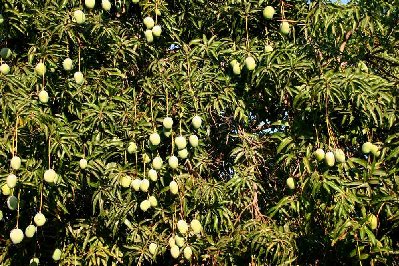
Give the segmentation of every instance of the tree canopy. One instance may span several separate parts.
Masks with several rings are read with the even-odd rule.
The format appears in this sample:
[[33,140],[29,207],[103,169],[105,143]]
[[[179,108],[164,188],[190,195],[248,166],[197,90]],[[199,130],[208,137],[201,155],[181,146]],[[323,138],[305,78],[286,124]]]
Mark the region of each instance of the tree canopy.
[[350,265],[354,264],[395,265],[399,252],[399,126],[398,122],[399,46],[399,1],[352,0],[347,5],[328,1],[285,0],[43,0],[2,0],[0,6],[0,265],[176,265]]

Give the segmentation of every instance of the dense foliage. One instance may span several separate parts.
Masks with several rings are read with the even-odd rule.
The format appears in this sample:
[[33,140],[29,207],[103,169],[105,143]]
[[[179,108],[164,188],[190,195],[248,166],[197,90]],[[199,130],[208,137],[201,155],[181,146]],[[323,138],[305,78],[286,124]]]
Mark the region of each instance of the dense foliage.
[[399,253],[399,126],[398,122],[399,46],[399,1],[357,0],[345,5],[324,1],[284,0],[132,0],[3,0],[0,4],[0,187],[0,265],[33,265],[36,257],[41,264],[80,265],[185,265],[270,265],[291,264],[331,265],[354,264],[395,264]]

